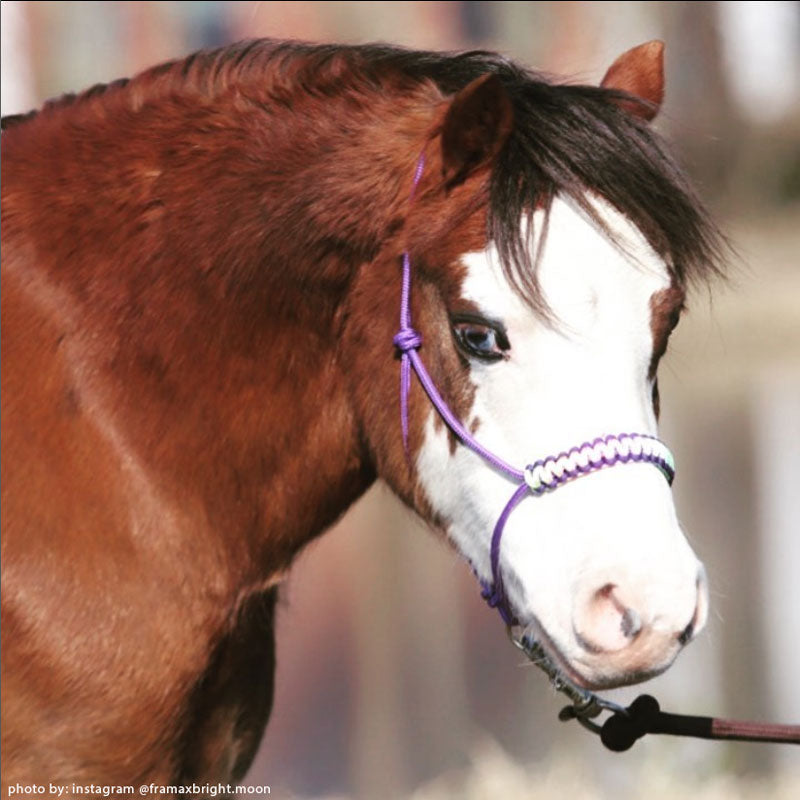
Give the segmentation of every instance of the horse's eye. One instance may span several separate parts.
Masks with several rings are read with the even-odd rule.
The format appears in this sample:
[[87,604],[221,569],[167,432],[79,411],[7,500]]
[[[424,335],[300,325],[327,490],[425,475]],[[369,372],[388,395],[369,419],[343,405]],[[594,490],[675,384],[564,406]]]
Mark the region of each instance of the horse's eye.
[[489,362],[503,359],[510,347],[507,337],[503,328],[500,324],[474,318],[464,319],[453,319],[453,329],[458,346],[466,356]]

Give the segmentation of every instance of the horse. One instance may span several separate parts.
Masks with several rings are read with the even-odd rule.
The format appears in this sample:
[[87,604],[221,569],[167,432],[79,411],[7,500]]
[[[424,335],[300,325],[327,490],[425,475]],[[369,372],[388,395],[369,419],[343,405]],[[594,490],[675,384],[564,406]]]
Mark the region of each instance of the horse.
[[642,681],[664,670],[704,625],[708,605],[705,573],[678,524],[669,486],[670,454],[656,438],[659,407],[657,368],[693,283],[709,281],[722,270],[722,236],[652,124],[664,93],[663,43],[652,41],[621,54],[597,87],[557,81],[491,52],[425,53],[387,45],[324,45],[256,40],[191,55],[3,121],[2,397],[2,743],[5,786],[21,783],[131,785],[241,780],[253,758],[273,704],[275,601],[294,557],[380,478],[466,560],[505,619],[536,639],[574,684],[595,689]]

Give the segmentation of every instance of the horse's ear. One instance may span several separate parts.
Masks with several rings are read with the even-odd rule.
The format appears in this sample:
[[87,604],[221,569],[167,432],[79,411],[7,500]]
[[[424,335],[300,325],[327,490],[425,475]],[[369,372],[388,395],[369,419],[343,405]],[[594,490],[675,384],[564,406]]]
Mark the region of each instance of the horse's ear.
[[650,122],[658,113],[664,97],[664,42],[657,40],[653,40],[628,50],[617,58],[607,71],[601,82],[601,87],[624,92],[641,99],[644,103],[621,100],[617,101],[619,105],[631,114]]
[[454,186],[464,181],[471,173],[490,162],[502,148],[513,126],[513,111],[511,101],[501,81],[496,75],[489,73],[474,80],[455,95],[445,115],[442,128],[441,139],[443,176],[448,187]]

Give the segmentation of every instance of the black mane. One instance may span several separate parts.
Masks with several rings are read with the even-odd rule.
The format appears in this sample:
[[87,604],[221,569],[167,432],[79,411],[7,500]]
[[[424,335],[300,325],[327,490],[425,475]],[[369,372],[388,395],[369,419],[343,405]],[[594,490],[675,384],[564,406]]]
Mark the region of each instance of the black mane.
[[506,88],[514,108],[514,127],[491,176],[489,217],[490,235],[497,245],[507,278],[534,307],[544,310],[529,244],[521,231],[521,221],[535,206],[547,205],[556,194],[568,196],[602,226],[588,198],[592,193],[603,197],[640,228],[654,249],[665,259],[680,285],[720,275],[727,244],[661,138],[648,124],[622,109],[617,101],[645,102],[615,91],[592,86],[560,84],[542,74],[520,66],[498,54],[484,51],[449,53],[417,51],[386,45],[318,45],[255,39],[195,55],[150,69],[130,82],[122,80],[49,102],[41,111],[4,118],[3,127],[17,126],[41,113],[123,91],[125,86],[148,80],[173,92],[179,85],[206,92],[229,86],[236,80],[289,85],[296,91],[332,92],[350,89],[412,91],[422,83],[432,82],[445,94],[453,94],[487,71],[495,74]]
[[661,137],[647,123],[624,110],[616,101],[645,102],[620,92],[592,86],[560,84],[542,74],[520,66],[498,54],[482,51],[451,53],[418,52],[382,47],[356,48],[370,60],[391,63],[393,67],[419,80],[433,80],[444,93],[455,93],[476,78],[490,71],[499,77],[512,99],[515,126],[492,174],[490,200],[490,235],[497,245],[507,278],[534,307],[544,310],[529,244],[523,236],[519,222],[538,205],[548,206],[555,194],[567,195],[604,229],[586,193],[602,196],[641,229],[654,249],[665,259],[679,284],[708,280],[722,274],[726,242]]

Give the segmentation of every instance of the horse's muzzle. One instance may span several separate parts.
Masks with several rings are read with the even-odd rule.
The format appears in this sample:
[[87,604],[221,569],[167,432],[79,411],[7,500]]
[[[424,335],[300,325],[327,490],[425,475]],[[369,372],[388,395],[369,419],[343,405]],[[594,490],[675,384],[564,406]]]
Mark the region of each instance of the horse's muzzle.
[[607,582],[594,589],[580,592],[573,607],[572,622],[573,647],[564,648],[560,655],[568,664],[573,678],[588,688],[604,688],[638,682],[661,672],[671,664],[677,654],[705,625],[708,611],[708,591],[704,568],[699,566],[696,579],[694,606],[687,612],[685,603],[676,602],[672,608],[655,608],[645,585],[633,590],[630,585]]

